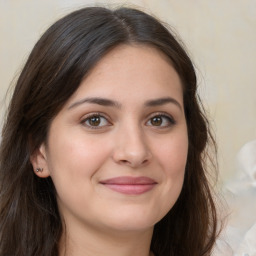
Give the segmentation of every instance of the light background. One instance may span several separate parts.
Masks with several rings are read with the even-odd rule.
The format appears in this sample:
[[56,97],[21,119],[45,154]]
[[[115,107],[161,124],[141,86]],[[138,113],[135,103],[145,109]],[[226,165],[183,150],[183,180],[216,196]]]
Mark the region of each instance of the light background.
[[152,13],[175,28],[187,47],[196,67],[198,74],[200,94],[210,114],[219,147],[220,176],[224,182],[233,176],[236,168],[236,154],[245,143],[256,138],[256,12],[256,0],[156,0],[112,1],[60,0],[0,0],[0,85],[1,115],[3,115],[6,105],[5,93],[12,80],[19,72],[33,46],[39,37],[47,28],[50,24],[67,13],[77,8],[89,5],[102,4],[109,6],[117,6],[125,4],[138,6],[143,10]]

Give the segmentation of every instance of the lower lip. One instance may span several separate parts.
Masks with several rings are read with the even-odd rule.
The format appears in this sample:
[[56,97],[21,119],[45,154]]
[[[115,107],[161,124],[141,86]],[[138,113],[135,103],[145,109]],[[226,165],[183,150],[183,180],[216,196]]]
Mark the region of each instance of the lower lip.
[[117,192],[129,195],[139,195],[147,192],[153,189],[156,184],[132,184],[134,185],[128,184],[102,184],[105,186]]

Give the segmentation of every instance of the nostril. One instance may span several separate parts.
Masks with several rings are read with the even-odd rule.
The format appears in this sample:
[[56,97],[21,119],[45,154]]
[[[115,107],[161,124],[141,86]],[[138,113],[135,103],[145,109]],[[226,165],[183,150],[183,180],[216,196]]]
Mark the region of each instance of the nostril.
[[137,161],[133,160],[135,161],[123,160],[119,160],[119,163],[122,164],[134,166],[140,165],[144,165],[148,163],[148,159],[146,159],[142,161]]
[[138,165],[144,165],[148,163],[148,159],[146,159],[142,161],[135,161],[123,160],[119,161],[124,164],[133,165],[137,166]]
[[129,163],[129,161],[127,160],[120,160],[121,163]]
[[131,144],[127,145],[127,143],[123,146],[124,145],[115,148],[112,157],[115,162],[119,164],[130,166],[134,168],[143,165],[147,165],[151,160],[152,156],[151,152],[147,149],[145,145],[143,143],[143,148],[141,147],[142,145],[139,145],[140,147]]
[[142,164],[146,164],[148,161],[148,159],[145,159],[142,163]]

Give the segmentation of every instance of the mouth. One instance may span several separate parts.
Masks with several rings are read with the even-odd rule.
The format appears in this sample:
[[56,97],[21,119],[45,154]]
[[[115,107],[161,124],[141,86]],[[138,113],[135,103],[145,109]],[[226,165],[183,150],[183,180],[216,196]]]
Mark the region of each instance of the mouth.
[[124,176],[120,176],[122,177],[117,177],[101,181],[99,183],[110,189],[123,194],[132,195],[139,195],[147,192],[151,190],[157,185],[156,181],[148,177],[138,177]]

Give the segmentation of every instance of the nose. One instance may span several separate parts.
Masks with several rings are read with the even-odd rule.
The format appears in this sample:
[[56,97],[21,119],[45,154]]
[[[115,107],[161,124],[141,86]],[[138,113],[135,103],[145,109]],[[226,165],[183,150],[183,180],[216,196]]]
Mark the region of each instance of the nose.
[[113,158],[115,162],[122,165],[126,165],[131,167],[134,168],[140,167],[146,165],[151,161],[152,155],[144,134],[143,133],[139,128],[139,127],[134,128],[132,127],[127,128],[129,129],[125,129],[121,131],[119,131],[119,135],[116,137],[115,142],[115,147],[113,155]]

